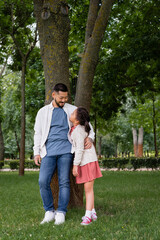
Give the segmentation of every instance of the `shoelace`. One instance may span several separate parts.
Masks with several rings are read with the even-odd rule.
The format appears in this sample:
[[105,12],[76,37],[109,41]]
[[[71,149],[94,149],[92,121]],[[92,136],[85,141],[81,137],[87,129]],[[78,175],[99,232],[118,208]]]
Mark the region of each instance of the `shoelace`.
[[84,217],[83,221],[84,223],[91,222],[91,219],[89,217],[85,216]]

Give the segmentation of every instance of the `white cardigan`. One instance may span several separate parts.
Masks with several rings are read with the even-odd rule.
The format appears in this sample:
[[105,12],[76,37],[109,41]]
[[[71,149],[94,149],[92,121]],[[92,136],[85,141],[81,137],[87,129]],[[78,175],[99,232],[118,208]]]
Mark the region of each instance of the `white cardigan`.
[[[49,132],[51,123],[53,109],[54,109],[52,102],[50,104],[43,107],[38,111],[36,118],[34,129],[35,133],[34,136],[34,146],[33,148],[34,152],[34,156],[36,155],[40,155],[42,159],[47,153],[45,144],[48,137]],[[72,124],[69,120],[71,114],[77,107],[73,105],[66,103],[65,104],[63,108],[67,115],[68,123],[69,127],[69,131],[70,131]],[[94,140],[94,134],[92,126],[90,124],[91,128],[91,129],[89,137],[93,140]],[[70,137],[68,132],[68,138],[70,141]]]
[[71,134],[72,144],[72,152],[75,152],[75,155],[73,165],[78,165],[83,166],[87,164],[88,163],[93,162],[98,160],[94,145],[92,143],[92,147],[89,149],[84,149],[84,141],[85,139],[88,135],[85,130],[84,126],[78,125],[73,131]]

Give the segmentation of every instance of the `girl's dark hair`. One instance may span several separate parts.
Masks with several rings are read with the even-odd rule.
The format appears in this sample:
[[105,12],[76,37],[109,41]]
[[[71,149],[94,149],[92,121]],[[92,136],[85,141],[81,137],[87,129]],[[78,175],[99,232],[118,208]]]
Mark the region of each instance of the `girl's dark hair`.
[[76,117],[80,124],[81,125],[85,127],[85,131],[89,134],[89,133],[91,129],[89,123],[90,119],[88,111],[83,107],[78,107],[77,110],[77,115]]

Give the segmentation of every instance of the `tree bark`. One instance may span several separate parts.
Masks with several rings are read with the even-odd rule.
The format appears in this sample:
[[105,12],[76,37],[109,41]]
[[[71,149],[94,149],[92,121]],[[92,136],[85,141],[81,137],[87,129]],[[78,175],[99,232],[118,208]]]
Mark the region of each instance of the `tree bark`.
[[157,133],[156,128],[156,116],[155,105],[155,101],[153,97],[152,101],[153,105],[153,126],[154,140],[155,153],[155,157],[158,157],[158,151],[157,144],[157,140],[156,131]]
[[19,158],[20,156],[20,147],[17,134],[16,129],[15,131],[15,138],[17,146],[17,147],[19,154]]
[[68,38],[70,27],[69,19],[68,14],[68,7],[66,1],[54,0],[45,0],[47,1],[39,0],[34,0],[34,10],[38,26],[38,30],[39,34],[40,42],[41,55],[43,63],[45,79],[45,93],[46,95],[45,100],[47,105],[51,100],[51,96],[52,90],[54,85],[61,82],[67,85],[67,86],[70,91],[69,72],[69,61],[68,42]]
[[[85,50],[83,54],[80,66],[78,79],[76,91],[75,104],[78,106],[83,106],[87,108],[89,111],[91,100],[93,79],[95,74],[95,70],[98,62],[98,57],[103,38],[107,25],[111,10],[113,2],[115,1],[111,0],[103,0],[99,11],[98,16],[96,19],[93,30],[89,39],[85,40],[87,41],[87,46],[85,46]],[[90,19],[90,15],[92,15],[92,13],[90,10],[89,14],[88,19]],[[87,34],[88,38],[89,34]],[[90,5],[92,2],[91,0]]]
[[[3,137],[2,126],[1,127],[2,117],[0,112],[0,161],[4,161],[4,152],[5,150]],[[4,72],[7,64],[8,56],[7,56],[4,64],[0,73],[0,79],[1,79]],[[1,84],[0,86],[0,105],[1,103]],[[0,109],[1,111],[1,106]]]
[[141,127],[140,129],[139,127],[138,141],[138,157],[143,157],[143,127]]
[[99,7],[100,0],[90,0],[89,10],[88,12],[88,16],[86,28],[85,37],[85,49],[87,46],[89,38],[93,35],[92,34],[96,20],[98,15]]
[[2,131],[1,124],[1,119],[0,122],[0,161],[4,161],[4,143]]
[[134,128],[132,128],[133,140],[134,149],[134,153],[135,157],[138,157],[138,147],[137,134],[137,130]]
[[102,142],[102,138],[103,137],[99,136],[98,141],[98,156],[101,157],[101,150]]
[[96,148],[97,138],[97,114],[95,110],[95,115],[94,124],[95,138],[94,143]]
[[21,132],[20,149],[20,160],[19,171],[19,175],[22,176],[24,175],[24,171],[25,155],[25,81],[26,65],[26,59],[24,59],[26,58],[22,59],[22,67],[21,84],[21,104],[22,102],[21,111]]

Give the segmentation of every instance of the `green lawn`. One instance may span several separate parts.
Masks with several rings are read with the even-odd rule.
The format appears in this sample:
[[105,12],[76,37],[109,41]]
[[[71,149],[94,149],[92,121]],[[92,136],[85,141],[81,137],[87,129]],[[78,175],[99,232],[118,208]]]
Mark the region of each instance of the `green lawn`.
[[49,239],[90,240],[100,240],[104,239],[110,240],[114,239],[117,240],[122,239],[141,240],[139,239],[151,240],[160,239],[160,172],[157,171],[153,172],[103,172],[103,178],[95,180],[95,201],[98,217],[98,221],[93,223],[89,226],[80,226],[81,218],[84,213],[84,209],[69,209],[66,217],[66,221],[64,225],[55,226],[53,222],[42,225],[39,224],[43,218],[44,212],[39,192],[38,179],[38,172],[26,172],[24,177],[19,177],[17,172],[9,173],[0,172],[0,229],[0,240],[11,239],[23,239],[21,240],[30,239],[38,240],[45,239]]

